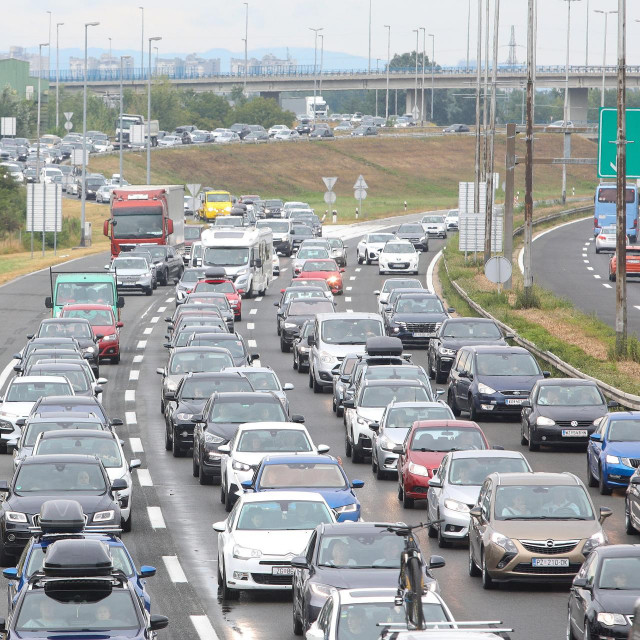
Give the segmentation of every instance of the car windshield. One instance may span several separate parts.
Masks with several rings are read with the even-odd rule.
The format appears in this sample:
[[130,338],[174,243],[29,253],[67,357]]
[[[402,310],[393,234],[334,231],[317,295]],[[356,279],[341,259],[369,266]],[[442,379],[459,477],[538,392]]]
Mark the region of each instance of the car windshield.
[[410,254],[416,253],[413,245],[402,243],[387,243],[382,251],[385,253]]
[[118,629],[139,629],[140,624],[132,598],[128,590],[115,590],[97,601],[91,592],[85,593],[75,590],[55,592],[55,597],[50,597],[43,591],[32,591],[27,594],[20,607],[15,624],[15,630],[25,632],[33,632],[38,631],[47,635],[51,632],[77,632],[89,633],[102,630],[108,632]]
[[318,289],[314,290],[299,290],[295,288],[291,290],[286,291],[284,296],[283,305],[287,303],[293,299],[300,298],[307,299],[312,298],[316,298],[325,300],[327,299],[323,290]]
[[350,535],[324,535],[321,540],[318,556],[318,564],[323,567],[363,569],[371,568],[390,569],[399,569],[405,542],[403,538],[391,533],[384,532],[384,528],[368,532],[363,531]]
[[640,419],[634,419],[618,420],[612,419],[609,424],[607,439],[610,441],[625,442],[640,442]]
[[250,382],[243,376],[232,376],[234,377],[214,379],[206,378],[187,378],[184,383],[180,396],[182,400],[205,400],[211,396],[214,392],[242,392],[254,390]]
[[406,380],[417,380],[422,382],[428,386],[428,379],[425,370],[420,367],[405,365],[392,366],[388,365],[372,366],[367,368],[365,375],[366,380],[379,380],[386,379],[393,380],[397,379]]
[[71,434],[67,437],[61,437],[42,440],[34,453],[38,455],[53,454],[69,454],[94,455],[98,457],[106,468],[116,468],[122,466],[122,460],[119,447],[114,439],[110,438],[86,437],[76,437]]
[[[229,281],[215,282],[203,282],[205,281],[196,283],[194,291],[201,292],[233,293],[235,293],[235,289],[233,284]],[[224,305],[224,302],[220,304]],[[213,298],[212,303],[216,304],[213,302]]]
[[93,333],[89,325],[83,322],[43,322],[37,337],[56,337],[93,338]]
[[270,220],[268,221],[259,221],[256,226],[259,228],[265,227],[270,228],[273,232],[280,233],[285,233],[289,231],[289,223],[285,221]]
[[599,589],[616,590],[640,590],[640,557],[634,556],[629,556],[625,557],[617,557],[603,558],[600,570],[598,585]]
[[326,249],[319,247],[315,248],[301,248],[297,254],[296,259],[302,260],[307,259],[324,259],[329,258],[329,253]]
[[301,430],[287,429],[253,429],[242,433],[236,448],[236,452],[259,452],[263,453],[286,452],[312,452],[312,446],[305,432]]
[[329,245],[332,249],[342,249],[344,246],[342,240],[338,238],[327,238]]
[[184,236],[185,240],[195,240],[200,239],[201,231],[200,227],[185,225],[184,230]]
[[283,204],[281,200],[266,200],[265,202],[265,206],[269,208],[280,208],[284,205]]
[[64,308],[62,312],[62,317],[77,318],[82,318],[88,320],[91,326],[109,326],[114,324],[113,312],[109,309],[70,309]]
[[334,308],[333,303],[324,296],[319,296],[315,297],[310,297],[303,301],[294,301],[289,304],[287,316],[303,316],[314,315],[320,313],[330,313],[334,312]]
[[88,303],[103,304],[112,306],[114,303],[114,283],[82,282],[74,283],[58,283],[56,289],[56,297],[55,304],[59,306],[66,304],[77,304]]
[[449,427],[439,428],[418,428],[414,433],[410,448],[411,451],[432,452],[441,452],[457,450],[468,450],[473,449],[482,450],[486,449],[485,443],[480,431],[473,428],[463,428]]
[[206,202],[230,202],[231,200],[230,195],[225,193],[221,194],[211,193],[206,193]]
[[248,378],[254,390],[259,391],[257,390],[281,391],[282,388],[275,373],[271,371],[251,371],[251,368],[243,371],[244,375]]
[[444,313],[444,309],[440,300],[436,298],[416,297],[400,297],[397,301],[395,309],[396,313]]
[[322,342],[330,344],[364,345],[369,338],[374,337],[383,336],[382,321],[375,319],[345,319],[326,320],[322,322],[321,331]]
[[207,247],[204,251],[203,261],[208,265],[213,266],[241,266],[247,264],[249,259],[249,248],[243,247],[239,248]]
[[112,263],[111,270],[115,271],[122,270],[143,270],[145,271],[149,269],[147,261],[143,258],[116,258]]
[[36,464],[23,464],[18,468],[14,485],[15,493],[20,494],[30,493],[39,494],[45,494],[55,492],[87,491],[96,494],[106,493],[107,488],[97,460],[95,464],[83,463],[56,462]]
[[244,344],[241,340],[233,338],[229,339],[224,336],[216,337],[213,336],[207,339],[211,346],[220,347],[226,349],[231,353],[232,357],[241,357],[247,354],[246,353]]
[[485,376],[535,376],[540,375],[540,370],[535,360],[531,354],[527,353],[481,353],[477,355],[477,374]]
[[498,486],[495,501],[495,517],[499,520],[534,520],[543,519],[566,520],[570,519],[587,520],[593,519],[593,511],[587,495],[583,487],[574,485],[550,485],[526,485],[522,486]]
[[372,234],[368,236],[367,243],[386,243],[396,238],[394,234]]
[[425,233],[421,225],[417,224],[410,225],[406,224],[407,225],[401,225],[398,230],[398,233],[421,234]]
[[202,353],[194,352],[178,352],[171,357],[168,369],[169,375],[176,375],[185,374],[189,372],[199,373],[200,372],[219,372],[225,367],[233,366],[233,359],[229,354],[223,353],[206,352]]
[[117,238],[126,239],[151,238],[158,238],[162,236],[163,232],[163,221],[162,208],[159,206],[129,207],[125,209],[114,208],[113,213],[114,217],[113,226],[113,236]]
[[334,260],[329,260],[321,261],[317,260],[307,260],[304,264],[302,268],[302,272],[335,272],[339,270]]
[[411,408],[395,407],[388,410],[385,426],[386,429],[407,429],[411,427],[414,422],[421,420],[434,420],[438,419],[443,420],[453,419],[451,411],[445,406],[434,406],[432,407],[421,407]]
[[56,370],[44,370],[40,369],[36,371],[34,369],[30,369],[29,374],[33,375],[49,377],[58,377],[63,376],[70,382],[75,392],[84,392],[89,390],[89,381],[86,374],[81,368],[78,367],[74,369]]
[[421,386],[381,386],[365,387],[358,402],[358,406],[364,408],[383,408],[393,402],[404,402],[427,401],[431,399],[426,389]]
[[502,335],[499,329],[495,324],[488,322],[480,322],[468,321],[460,322],[456,321],[447,323],[443,331],[443,337],[458,338],[479,338],[500,339]]
[[537,401],[538,405],[549,406],[600,406],[605,404],[605,400],[596,386],[576,385],[566,385],[545,385],[540,387],[538,392]]
[[412,288],[423,289],[422,283],[418,280],[414,279],[397,279],[393,280],[388,280],[383,284],[382,292],[387,293],[391,292],[394,288]]
[[488,475],[495,472],[506,473],[515,473],[526,472],[530,470],[524,458],[504,457],[485,457],[481,458],[462,458],[452,460],[449,469],[449,483],[454,485],[465,486],[480,486]]
[[261,489],[306,488],[330,488],[341,489],[346,488],[347,483],[339,465],[333,462],[321,463],[310,463],[285,463],[267,464],[263,468],[259,483]]
[[[280,401],[274,398],[273,401],[268,402],[233,400],[228,400],[213,402],[208,420],[214,424],[221,423],[227,423],[238,424],[250,422],[287,422],[287,417]],[[264,398],[266,394],[255,394]]]
[[180,281],[182,283],[191,283],[196,282],[200,280],[205,277],[205,269],[195,270],[188,269],[184,271],[184,272]]
[[444,218],[441,216],[426,216],[422,218],[422,223],[425,223],[440,224],[444,223]]
[[298,278],[293,280],[292,280],[289,286],[294,288],[306,286],[312,286],[315,288],[319,288],[324,291],[328,291],[329,289],[328,285],[325,280],[321,279],[307,278]]
[[77,429],[104,430],[104,425],[99,422],[39,422],[27,424],[23,431],[22,442],[22,446],[30,447],[34,446],[37,436],[41,433],[52,431],[57,431],[65,429]]
[[317,502],[298,500],[274,500],[267,502],[260,502],[245,504],[239,514],[236,529],[241,530],[306,530],[313,529],[320,524],[333,522],[330,513],[326,505],[322,502]]
[[9,389],[5,397],[5,402],[34,403],[42,397],[50,396],[69,395],[73,394],[72,387],[68,382],[44,381],[38,382],[16,382],[10,385]]

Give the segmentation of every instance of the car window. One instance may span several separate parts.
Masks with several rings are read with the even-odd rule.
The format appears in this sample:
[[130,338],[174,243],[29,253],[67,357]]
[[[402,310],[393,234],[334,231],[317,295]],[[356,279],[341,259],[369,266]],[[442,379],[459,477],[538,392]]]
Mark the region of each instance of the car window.
[[487,338],[500,339],[502,335],[498,327],[492,323],[482,322],[480,323],[471,321],[467,322],[448,322],[445,327],[443,333],[443,337],[460,338]]
[[265,465],[260,478],[260,489],[301,488],[346,488],[346,481],[339,465],[332,463],[278,463]]
[[21,465],[18,470],[14,484],[15,492],[20,495],[28,493],[37,494],[44,494],[61,491],[103,493],[107,490],[104,478],[96,461],[96,464],[80,463],[48,463]]
[[[211,423],[226,424],[224,423],[239,424],[249,422],[286,422],[287,418],[281,403],[278,399],[273,399],[273,402],[239,401],[218,401],[212,403],[211,410],[208,419]],[[264,398],[266,394],[255,394]]]
[[607,439],[611,442],[636,442],[640,441],[640,419],[636,419],[616,420],[615,418],[611,418],[609,422],[609,427],[607,435]]
[[461,486],[480,486],[488,475],[493,472],[510,473],[526,472],[529,471],[529,466],[523,458],[503,457],[490,457],[486,458],[459,458],[452,460],[449,471],[448,478],[450,484]]
[[429,407],[393,407],[388,410],[385,428],[404,429],[409,429],[417,420],[454,419],[450,410],[447,405],[444,405]]
[[395,309],[397,313],[444,313],[444,309],[440,300],[435,298],[427,298],[423,297],[417,298],[399,297],[396,303]]
[[428,401],[431,399],[426,389],[421,386],[383,386],[365,387],[358,402],[358,406],[365,408],[383,408],[393,402],[413,402]]
[[318,525],[324,523],[331,523],[332,519],[328,508],[325,503],[299,500],[274,500],[267,502],[259,502],[244,504],[240,511],[236,528],[242,530],[266,531],[271,530],[303,530],[314,529]]
[[41,382],[18,382],[11,384],[5,398],[5,402],[20,402],[31,403],[35,402],[41,397],[61,395],[72,395],[72,386],[67,382],[53,382],[43,381]]
[[495,504],[495,518],[502,520],[516,519],[520,520],[555,519],[559,520],[568,519],[576,519],[593,520],[593,511],[585,490],[581,486],[549,485],[526,485],[524,486],[501,486],[497,488]]
[[572,385],[568,386],[564,385],[541,385],[538,392],[537,401],[539,405],[564,406],[597,406],[605,404],[605,400],[596,386]]
[[414,431],[411,447],[411,451],[439,451],[468,450],[472,449],[483,450],[487,448],[479,430],[474,428],[438,427],[421,427]]
[[319,566],[334,568],[384,568],[397,570],[400,566],[401,555],[404,549],[404,539],[393,534],[384,533],[381,529],[370,533],[363,531],[355,535],[342,534],[332,535],[324,535],[321,540],[318,561]]
[[252,429],[242,433],[237,444],[236,451],[241,452],[262,452],[266,453],[279,452],[311,452],[313,448],[305,432],[301,430],[287,429]]
[[476,357],[478,374],[488,376],[533,376],[540,375],[540,370],[535,360],[531,354],[527,353],[478,353]]
[[640,590],[640,557],[627,556],[629,557],[619,557],[603,558],[602,560],[598,582],[599,589],[622,590]]

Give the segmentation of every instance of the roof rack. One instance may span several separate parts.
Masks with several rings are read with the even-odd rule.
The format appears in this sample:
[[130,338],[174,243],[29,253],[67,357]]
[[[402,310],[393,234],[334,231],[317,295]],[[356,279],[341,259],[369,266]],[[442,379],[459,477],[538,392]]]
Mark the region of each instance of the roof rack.
[[29,527],[29,531],[35,535],[60,537],[83,533],[118,534],[123,530],[114,525],[87,525],[87,517],[83,512],[81,505],[75,500],[58,499],[46,501],[42,506],[40,513],[33,517],[34,525]]
[[401,356],[403,349],[402,341],[398,338],[394,337],[380,336],[382,337],[371,337],[366,340],[365,351],[369,356]]
[[[436,632],[439,634],[451,635],[458,634],[462,631],[466,633],[474,632],[479,633],[504,634],[513,633],[515,629],[496,626],[493,625],[502,625],[502,621],[454,621],[425,622],[425,629],[412,629],[408,627],[407,623],[377,623],[377,626],[383,628],[380,638],[393,637],[388,634],[396,634],[403,631],[422,633]],[[447,625],[449,628],[440,628]]]

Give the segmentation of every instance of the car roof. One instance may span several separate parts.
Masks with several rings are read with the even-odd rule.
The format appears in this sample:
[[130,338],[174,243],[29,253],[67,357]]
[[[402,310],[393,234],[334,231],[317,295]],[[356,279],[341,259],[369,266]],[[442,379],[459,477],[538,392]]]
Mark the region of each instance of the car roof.
[[215,392],[214,395],[216,399],[223,400],[245,400],[257,403],[258,402],[263,402],[272,401],[282,406],[281,400],[271,392],[253,391],[236,391],[232,392]]
[[[373,587],[369,588],[341,589],[336,590],[336,595],[339,599],[341,604],[353,604],[361,602],[393,602],[397,594],[397,588],[386,588]],[[436,593],[426,590],[422,597],[423,603],[436,603],[440,604],[442,602],[440,598]]]
[[79,429],[70,431],[65,429],[61,430],[55,430],[47,432],[43,432],[40,439],[72,438],[87,437],[92,437],[104,439],[114,440],[115,436],[113,432],[108,430],[101,430]]
[[609,414],[605,417],[615,417],[616,420],[636,420],[640,419],[640,412],[636,411],[622,411]]
[[392,403],[387,406],[387,410],[399,408],[445,408],[447,406],[438,401],[416,401],[414,402],[396,402]]
[[367,379],[365,378],[363,382],[363,387],[378,387],[397,386],[420,387],[425,387],[424,383],[418,380],[404,379]]
[[44,415],[40,414],[36,414],[26,419],[29,424],[33,423],[44,422],[48,423],[53,422],[88,422],[95,423],[96,421],[102,423],[100,416],[92,413],[83,414],[79,412],[71,414],[68,412],[51,412]]
[[599,557],[636,557],[640,556],[640,544],[616,544],[614,545],[604,545],[597,548]]
[[272,422],[250,422],[241,424],[237,432],[237,433],[261,429],[266,429],[270,430],[275,429],[281,429],[302,431],[307,432],[306,428],[303,424],[291,422]]
[[328,320],[351,320],[370,319],[382,322],[381,316],[377,313],[361,312],[350,313],[344,312],[338,312],[334,313],[320,313],[315,315],[319,323]]
[[[578,386],[597,387],[597,383],[592,380],[588,380],[572,378],[551,378],[540,381],[545,386]],[[638,417],[640,417],[640,413],[638,413]]]
[[483,324],[490,324],[494,325],[496,324],[494,320],[488,318],[466,317],[452,317],[446,319],[447,324],[452,324],[473,322]]
[[[33,376],[29,375],[27,376],[22,376],[16,377],[10,381],[12,385],[17,384],[25,384],[37,382],[62,382],[69,383],[68,379],[63,376],[39,376],[35,375]],[[62,396],[66,398],[69,397],[77,397],[75,396]]]
[[424,428],[438,428],[438,429],[455,427],[456,428],[468,428],[482,431],[479,425],[472,421],[449,419],[445,420],[435,419],[433,420],[422,420],[414,422],[413,429]]
[[[85,404],[88,405],[95,406],[99,403],[96,398],[92,396],[79,396],[58,395],[54,396],[47,396],[41,398],[40,406],[48,404],[63,404],[70,405],[68,404],[81,405]],[[51,377],[44,377],[43,380],[51,380]]]
[[320,502],[326,502],[320,493],[308,491],[279,491],[276,492],[266,491],[242,494],[241,499],[243,503],[268,502],[275,500],[308,500]]
[[462,347],[463,349],[470,350],[478,354],[487,353],[498,353],[527,354],[531,355],[527,349],[518,346],[484,345],[474,345]]
[[336,524],[320,524],[322,534],[336,534],[357,535],[363,532],[377,532],[381,534],[385,532],[385,526],[394,526],[405,523],[365,522],[344,521]]
[[[170,355],[170,359],[181,353],[191,353],[195,352],[212,353],[216,353],[220,354],[224,353],[228,353],[228,349],[220,347],[206,346],[186,346],[184,347],[176,347]],[[218,335],[226,335],[224,334],[215,334]]]
[[[336,458],[323,454],[307,454],[303,455],[297,454],[277,454],[273,455],[269,455],[264,458],[262,464],[265,466],[273,464],[309,464],[314,463],[338,465],[342,470],[342,467]],[[287,423],[279,423],[283,425]]]
[[228,372],[242,373],[243,374],[247,372],[251,373],[260,372],[265,373],[269,373],[273,374],[277,376],[275,372],[271,367],[265,366],[256,367],[247,365],[248,366],[234,367],[225,367],[223,371]]
[[461,459],[490,458],[503,458],[524,459],[524,456],[521,452],[509,450],[494,450],[496,449],[479,450],[475,450],[452,451],[449,454],[451,459]]
[[30,456],[21,460],[21,466],[24,465],[54,463],[72,463],[101,464],[96,455],[75,454],[46,454],[44,455]]
[[542,485],[577,486],[582,486],[582,484],[574,474],[567,472],[554,473],[550,472],[535,472],[501,473],[495,472],[487,476],[493,478],[498,485],[512,486],[523,485],[527,485],[531,486]]

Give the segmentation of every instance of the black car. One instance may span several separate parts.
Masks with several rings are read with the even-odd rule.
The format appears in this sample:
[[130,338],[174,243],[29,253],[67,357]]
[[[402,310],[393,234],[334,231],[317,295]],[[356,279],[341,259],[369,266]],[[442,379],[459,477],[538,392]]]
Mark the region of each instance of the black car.
[[81,360],[85,357],[77,350],[56,348],[40,348],[33,351],[25,358],[12,368],[20,375],[25,375],[37,364],[44,361],[65,359],[66,360]]
[[293,356],[293,368],[300,373],[306,373],[309,369],[309,353],[311,346],[308,340],[309,336],[313,335],[314,327],[314,320],[307,320],[302,326],[298,336],[294,341],[292,346]]
[[[303,554],[292,559],[290,564],[294,567],[293,586],[293,630],[295,635],[303,635],[316,618],[333,589],[347,589],[377,587],[397,587],[401,556],[405,543],[404,538],[375,523],[346,521],[338,524],[323,524],[318,526],[312,535]],[[445,560],[439,556],[431,556],[427,565],[423,560],[425,575],[425,585],[436,581],[430,570],[444,566]],[[419,542],[411,535],[410,544],[419,550]]]
[[[85,199],[96,199],[96,194],[100,187],[106,185],[106,180],[102,177],[87,177],[84,185],[85,191]],[[80,187],[78,190],[78,198],[81,199],[82,195],[82,183],[80,183]]]
[[331,128],[325,127],[319,127],[321,128],[316,127],[315,129],[311,131],[309,136],[310,138],[325,139],[332,139],[335,137]]
[[165,450],[171,450],[174,457],[180,457],[187,453],[193,446],[194,415],[200,415],[209,397],[215,392],[250,392],[255,391],[247,377],[238,372],[209,372],[205,373],[188,373],[180,382],[175,392],[171,391],[165,394]]
[[34,350],[51,349],[59,349],[75,351],[79,353],[81,351],[78,343],[74,338],[65,336],[49,337],[37,337],[33,334],[27,334],[29,341],[21,352],[14,354],[12,358],[25,362]]
[[396,236],[400,239],[406,240],[412,243],[417,250],[421,250],[424,252],[428,251],[428,235],[421,224],[417,223],[406,223],[399,226],[395,233]]
[[463,124],[453,124],[443,129],[443,132],[448,133],[452,133],[469,132],[470,130],[468,126]]
[[306,134],[310,134],[313,126],[311,121],[307,122],[302,122],[294,129],[301,135]]
[[280,300],[272,304],[277,308],[276,319],[276,328],[278,337],[281,333],[282,329],[282,324],[286,308],[289,302],[293,299],[300,298],[304,299],[315,298],[320,298],[327,299],[324,290],[315,286],[309,286],[295,287],[291,286],[282,290],[282,294]]
[[569,596],[567,637],[571,640],[583,640],[601,638],[626,640],[630,636],[629,632],[634,616],[634,606],[640,595],[640,546],[633,544],[619,544],[597,546],[585,561],[573,581]]
[[283,312],[280,336],[280,347],[282,352],[289,352],[294,341],[300,334],[301,327],[307,320],[314,319],[316,314],[321,313],[332,313],[336,311],[333,302],[323,296],[316,298],[295,298],[288,302]]
[[431,377],[439,384],[445,383],[458,349],[464,346],[478,345],[507,346],[506,339],[514,337],[510,335],[505,336],[493,320],[484,318],[476,318],[463,317],[459,318],[445,318],[435,337],[430,338],[428,353],[428,370]]
[[292,223],[301,223],[311,228],[313,233],[313,237],[322,237],[322,223],[317,215],[310,213],[295,213],[295,211],[291,217]]
[[223,319],[227,325],[229,332],[234,332],[235,313],[230,304],[226,294],[220,291],[224,285],[217,282],[211,283],[203,282],[198,285],[197,290],[187,295],[187,299],[185,300],[185,304],[193,303],[194,298],[198,300],[197,305],[205,304],[215,306]]
[[170,342],[164,344],[164,348],[173,349],[182,347],[201,346],[216,346],[215,343],[210,343],[207,341],[201,342],[196,339],[206,335],[207,337],[212,336],[217,333],[224,334],[228,333],[224,322],[221,318],[213,319],[208,320],[206,326],[198,326],[199,322],[195,326],[189,325],[187,321],[180,329],[173,334]]
[[266,218],[281,218],[284,205],[283,201],[278,199],[269,199],[264,201],[264,213]]
[[180,256],[172,246],[144,244],[146,245],[141,245],[139,249],[134,249],[130,254],[135,255],[138,250],[150,253],[155,267],[158,281],[161,285],[168,285],[175,279],[180,279],[184,270],[184,264],[181,254]]
[[530,396],[522,405],[521,428],[521,444],[529,444],[529,450],[536,451],[541,446],[574,446],[578,444],[586,446],[590,436],[595,430],[600,418],[607,414],[609,406],[617,406],[616,402],[608,403],[595,382],[570,378],[540,380],[533,386]]
[[[48,396],[42,397],[34,404],[30,413],[30,417],[39,415],[43,416],[55,413],[64,412],[73,412],[94,414],[100,421],[112,427],[123,425],[122,419],[110,419],[102,404],[94,396]],[[17,423],[20,426],[19,420]]]
[[229,351],[234,362],[233,366],[243,366],[251,363],[259,358],[259,354],[250,354],[247,349],[246,343],[241,335],[237,333],[221,333],[215,335],[214,341],[210,342],[209,346],[221,347]]
[[[274,393],[252,392],[236,393],[228,392],[226,393],[214,393],[207,402],[201,414],[194,416],[194,423],[192,472],[194,477],[198,477],[200,484],[219,484],[221,479],[221,454],[217,451],[221,445],[226,444],[233,438],[240,424],[251,422],[286,422],[290,420],[279,398]],[[292,416],[293,422],[297,418]]]
[[30,527],[34,525],[34,517],[39,513],[44,502],[53,499],[72,496],[81,506],[89,524],[111,526],[121,524],[120,508],[115,493],[127,489],[127,480],[120,478],[111,482],[104,467],[95,455],[64,455],[54,454],[28,457],[21,462],[10,482],[0,480],[0,490],[4,495],[0,508],[0,564],[7,565],[14,562],[31,536]]
[[239,139],[244,139],[250,132],[251,134],[251,129],[249,125],[242,123],[234,123],[230,128],[230,130],[237,134],[241,138]]
[[292,225],[290,233],[292,241],[293,250],[296,251],[305,240],[312,239],[316,237],[311,226],[309,226],[300,222],[297,222]]

